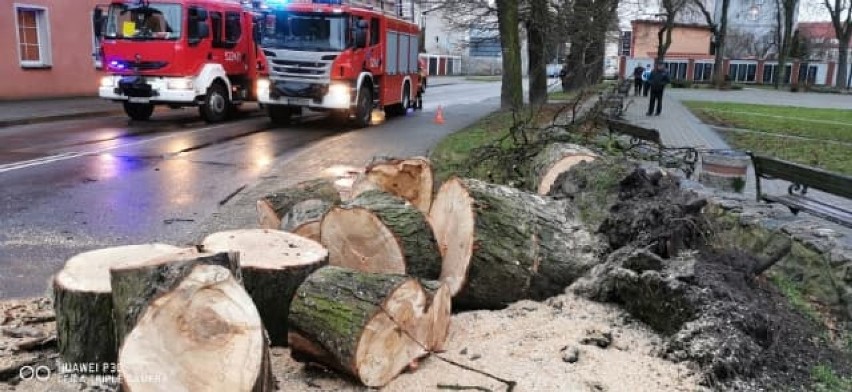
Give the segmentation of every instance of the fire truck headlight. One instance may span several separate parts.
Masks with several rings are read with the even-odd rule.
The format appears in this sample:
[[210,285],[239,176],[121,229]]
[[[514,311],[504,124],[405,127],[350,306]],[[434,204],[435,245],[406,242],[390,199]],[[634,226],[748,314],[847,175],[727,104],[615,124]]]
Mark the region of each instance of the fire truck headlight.
[[169,79],[167,83],[167,88],[171,90],[189,90],[193,89],[194,85],[193,80],[189,78],[177,78],[173,79]]
[[268,79],[258,79],[256,83],[256,92],[258,96],[264,96],[268,95],[269,92],[270,82]]
[[103,87],[114,87],[114,81],[115,79],[111,76],[105,76],[100,79],[100,86]]
[[345,104],[349,105],[350,99],[350,87],[345,84],[330,84],[328,91],[328,100],[336,103]]

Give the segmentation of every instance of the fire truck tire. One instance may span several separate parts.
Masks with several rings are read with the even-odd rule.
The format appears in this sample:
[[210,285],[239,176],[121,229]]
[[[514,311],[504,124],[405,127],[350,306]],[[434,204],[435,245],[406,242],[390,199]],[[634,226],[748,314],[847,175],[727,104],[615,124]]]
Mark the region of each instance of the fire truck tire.
[[366,127],[370,125],[372,117],[373,98],[371,90],[366,87],[361,87],[358,95],[358,99],[355,116],[355,122],[358,127]]
[[387,109],[388,114],[395,116],[402,116],[406,114],[408,108],[411,107],[410,92],[410,88],[407,82],[404,86],[403,98],[401,103],[392,105],[389,107]]
[[204,102],[199,108],[200,115],[206,122],[211,123],[219,122],[223,121],[227,118],[231,108],[226,89],[222,85],[221,83],[215,83],[210,87],[208,88],[207,93],[204,98]]
[[152,115],[154,109],[154,105],[150,104],[138,103],[124,102],[123,105],[125,113],[133,120],[140,121],[144,121],[149,119]]
[[290,107],[282,105],[267,105],[267,111],[271,121],[275,125],[286,125],[290,124],[293,111]]

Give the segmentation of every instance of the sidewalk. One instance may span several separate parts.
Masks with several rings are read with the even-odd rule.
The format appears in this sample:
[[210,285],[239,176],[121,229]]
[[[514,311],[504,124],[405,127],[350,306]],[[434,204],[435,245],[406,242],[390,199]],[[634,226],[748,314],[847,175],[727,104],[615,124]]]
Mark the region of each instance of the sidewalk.
[[[688,110],[680,101],[683,100],[696,99],[695,94],[689,90],[667,89],[664,97],[662,114],[658,116],[646,116],[649,101],[649,97],[637,96],[631,96],[626,99],[628,107],[625,112],[624,119],[630,123],[659,130],[664,145],[675,147],[690,146],[700,149],[732,149],[711,127],[703,123]],[[786,181],[774,180],[763,180],[761,183],[764,193],[777,194],[786,193],[790,184]],[[825,201],[852,210],[852,201],[815,190],[809,190],[809,194]],[[751,200],[756,198],[755,181],[753,167],[749,165],[743,196]],[[852,238],[852,229],[847,228],[803,213],[801,215],[830,225],[838,231],[844,233],[847,237]],[[723,101],[741,101],[743,97],[733,97],[725,95],[720,95],[710,100]],[[700,177],[701,163],[699,158],[696,173],[693,179],[697,181]],[[802,102],[799,106],[809,106]],[[820,97],[824,99],[832,97]],[[764,101],[767,105],[771,103]]]

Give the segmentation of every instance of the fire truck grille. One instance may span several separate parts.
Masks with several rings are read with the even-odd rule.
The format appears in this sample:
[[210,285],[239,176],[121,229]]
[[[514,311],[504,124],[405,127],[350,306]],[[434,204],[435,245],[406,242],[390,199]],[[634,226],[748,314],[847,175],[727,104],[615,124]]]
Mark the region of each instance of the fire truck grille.
[[329,62],[315,62],[303,61],[281,60],[271,60],[271,75],[279,77],[292,77],[304,79],[316,79],[316,80],[328,78]]

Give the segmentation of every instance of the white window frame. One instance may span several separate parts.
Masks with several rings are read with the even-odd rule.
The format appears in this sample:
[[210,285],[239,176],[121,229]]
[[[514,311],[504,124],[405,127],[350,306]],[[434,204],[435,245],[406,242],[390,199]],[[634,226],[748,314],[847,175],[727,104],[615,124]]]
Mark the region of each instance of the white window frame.
[[[16,48],[19,63],[22,68],[47,68],[52,65],[51,56],[50,33],[48,9],[42,6],[27,4],[13,3],[13,17],[15,22]],[[22,60],[21,45],[20,28],[18,24],[18,14],[19,10],[28,11],[36,11],[36,16],[37,36],[39,48],[39,61]]]

